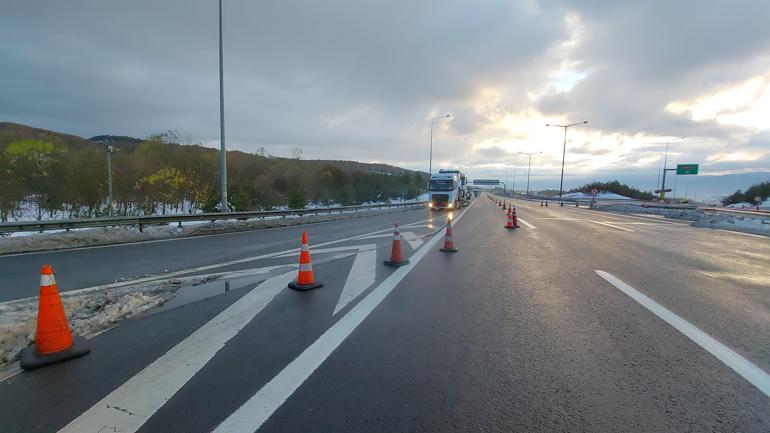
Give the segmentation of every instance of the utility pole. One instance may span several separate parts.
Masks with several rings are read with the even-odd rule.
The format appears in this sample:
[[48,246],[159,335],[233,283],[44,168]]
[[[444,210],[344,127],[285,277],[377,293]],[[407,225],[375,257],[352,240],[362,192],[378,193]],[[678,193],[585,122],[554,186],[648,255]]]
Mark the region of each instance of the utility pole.
[[219,73],[220,95],[220,165],[221,187],[221,212],[229,212],[229,207],[227,197],[227,177],[226,156],[225,133],[224,106],[223,62],[223,48],[222,25],[222,0],[219,0]]

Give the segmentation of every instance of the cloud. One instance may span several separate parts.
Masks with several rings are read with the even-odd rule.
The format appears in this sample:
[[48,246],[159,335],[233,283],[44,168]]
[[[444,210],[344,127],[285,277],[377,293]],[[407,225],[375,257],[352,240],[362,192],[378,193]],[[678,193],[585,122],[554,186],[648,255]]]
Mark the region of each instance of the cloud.
[[[473,3],[453,0],[439,2],[309,1],[258,2],[235,0],[225,2],[224,22],[226,127],[229,147],[252,151],[262,146],[274,155],[288,155],[293,147],[301,147],[308,158],[352,159],[387,162],[427,170],[430,118],[451,112],[452,120],[436,122],[434,130],[434,167],[462,165],[479,177],[508,173],[527,162],[518,152],[543,151],[533,159],[533,172],[557,174],[561,164],[562,132],[544,123],[589,120],[589,125],[569,131],[566,171],[575,175],[621,177],[628,175],[624,163],[655,174],[666,141],[685,135],[688,139],[671,147],[671,158],[729,171],[724,159],[708,162],[710,156],[744,152],[757,158],[731,162],[734,171],[770,167],[767,132],[770,56],[770,10],[764,0],[729,2],[650,2],[498,0]],[[213,147],[218,144],[219,112],[216,2],[183,0],[117,2],[8,0],[0,17],[0,38],[14,43],[0,46],[0,72],[5,88],[0,94],[0,118],[86,136],[107,133],[140,136],[175,128]]]

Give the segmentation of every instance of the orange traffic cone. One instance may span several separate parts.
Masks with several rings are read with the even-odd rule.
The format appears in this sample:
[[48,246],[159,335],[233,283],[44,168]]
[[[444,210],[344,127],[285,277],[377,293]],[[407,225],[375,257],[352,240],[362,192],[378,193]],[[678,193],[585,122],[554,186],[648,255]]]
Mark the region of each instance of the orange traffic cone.
[[385,260],[383,264],[390,266],[398,267],[409,263],[409,259],[404,259],[402,251],[401,242],[401,238],[399,230],[399,224],[395,222],[394,237],[392,243],[391,256],[390,260]]
[[513,223],[512,216],[512,214],[509,214],[508,217],[506,225],[504,227],[507,229],[512,229],[516,228]]
[[445,235],[445,241],[444,246],[439,250],[445,252],[450,252],[454,253],[460,251],[455,246],[453,239],[453,234],[451,222],[451,217],[447,223],[447,227]]
[[541,199],[540,206],[541,207],[545,206],[544,205],[542,200]]
[[61,299],[59,295],[51,265],[43,265],[41,272],[41,279],[36,333],[34,345],[23,349],[20,355],[20,366],[24,369],[32,369],[84,355],[90,351],[87,341],[82,337],[72,335],[69,328]]
[[288,284],[289,287],[296,290],[303,291],[318,288],[323,286],[323,283],[315,281],[311,261],[307,232],[303,230],[302,235],[299,267],[297,279]]
[[516,211],[515,207],[513,208],[512,209],[512,221],[515,228],[519,228],[519,226],[517,220]]

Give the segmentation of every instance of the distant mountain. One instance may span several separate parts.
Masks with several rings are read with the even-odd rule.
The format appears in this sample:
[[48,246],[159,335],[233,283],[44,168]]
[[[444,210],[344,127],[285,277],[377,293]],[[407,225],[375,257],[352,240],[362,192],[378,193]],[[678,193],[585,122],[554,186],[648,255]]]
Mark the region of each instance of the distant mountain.
[[0,122],[0,150],[4,149],[10,142],[21,140],[39,140],[49,142],[59,147],[65,147],[79,149],[94,146],[94,142],[75,135],[66,134],[9,122]]

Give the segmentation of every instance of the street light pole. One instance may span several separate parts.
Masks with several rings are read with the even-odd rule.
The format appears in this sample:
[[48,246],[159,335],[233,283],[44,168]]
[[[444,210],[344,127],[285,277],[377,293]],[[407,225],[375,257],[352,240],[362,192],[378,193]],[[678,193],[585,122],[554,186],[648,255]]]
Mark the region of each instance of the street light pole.
[[[676,169],[667,169],[667,156],[669,144],[667,142],[666,146],[664,158],[663,172],[663,176],[660,191],[660,199],[665,201],[665,191],[666,175],[668,171],[676,171]],[[681,140],[683,140],[687,137],[680,137]]]
[[527,178],[526,195],[528,199],[529,197],[530,185],[530,181],[531,161],[532,155],[544,153],[542,152],[533,152],[529,153],[525,152],[519,152],[519,154],[526,155],[528,156],[528,167]]
[[433,129],[434,121],[439,119],[448,118],[451,116],[448,114],[443,116],[434,117],[431,119],[430,134],[430,146],[429,167],[429,177],[432,173],[432,158],[433,136]]
[[111,155],[116,149],[111,145],[107,145],[107,163],[108,185],[108,213],[111,217],[112,213],[113,191],[112,168],[111,159]]
[[570,127],[577,126],[582,124],[586,124],[589,122],[587,121],[577,123],[564,125],[556,125],[546,124],[547,127],[551,126],[564,128],[563,154],[561,172],[560,189],[559,194],[560,202],[560,206],[563,206],[563,202],[562,198],[563,192],[563,184],[564,170],[566,151],[566,147],[567,129]]
[[225,135],[224,104],[223,64],[223,49],[222,26],[222,0],[219,0],[219,70],[220,104],[220,165],[221,187],[221,212],[229,212],[227,196],[227,178],[226,155]]

